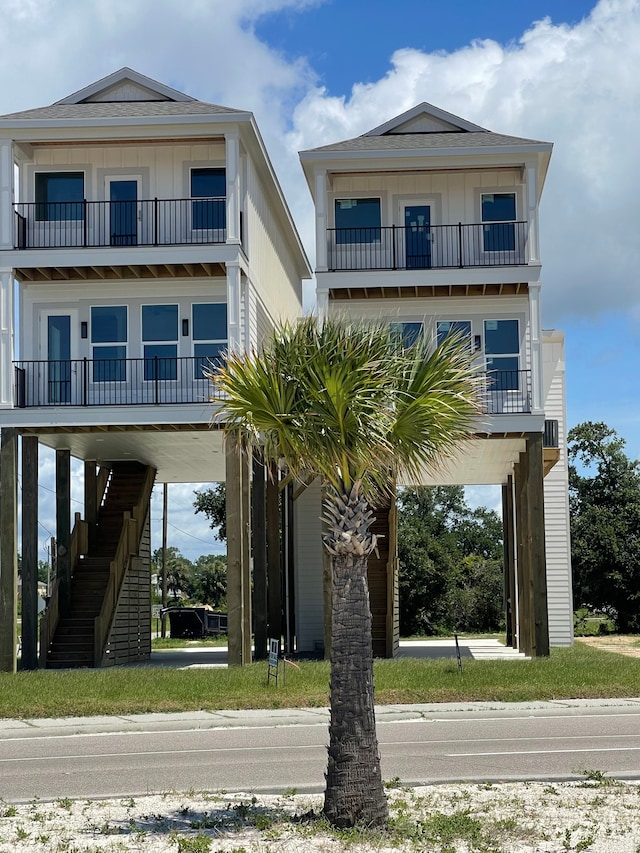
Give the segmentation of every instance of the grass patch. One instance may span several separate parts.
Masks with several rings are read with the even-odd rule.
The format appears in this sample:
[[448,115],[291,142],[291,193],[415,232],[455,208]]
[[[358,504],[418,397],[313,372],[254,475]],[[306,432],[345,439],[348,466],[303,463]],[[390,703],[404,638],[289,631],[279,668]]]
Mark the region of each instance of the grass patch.
[[[267,664],[263,662],[244,667],[184,670],[144,667],[91,670],[0,673],[0,718],[30,718],[214,710],[304,707],[320,707],[328,705],[329,663],[324,661],[300,661],[300,669],[288,669],[284,680],[267,685]],[[551,650],[551,657],[524,661],[478,661],[465,659],[462,674],[458,673],[455,659],[418,659],[378,660],[375,664],[376,703],[380,704],[470,701],[528,701],[570,698],[640,697],[640,660],[577,643],[573,648]]]
[[152,638],[152,649],[157,650],[177,648],[195,648],[218,647],[227,647],[227,637],[221,636],[219,637],[212,637],[204,639],[193,640],[165,637],[156,637]]

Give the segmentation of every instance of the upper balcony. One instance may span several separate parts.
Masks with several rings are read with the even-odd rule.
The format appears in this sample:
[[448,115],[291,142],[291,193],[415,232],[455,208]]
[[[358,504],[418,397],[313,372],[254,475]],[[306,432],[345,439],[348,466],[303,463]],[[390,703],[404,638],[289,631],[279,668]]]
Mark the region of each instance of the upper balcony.
[[327,267],[330,272],[376,270],[393,270],[464,269],[469,268],[524,265],[528,262],[527,245],[528,223],[523,221],[492,221],[472,224],[391,226],[383,227],[333,228],[327,230]]
[[[111,201],[77,201],[21,203],[15,205],[14,234],[14,248],[19,249],[116,248],[140,246],[173,246],[195,244],[224,244],[227,238],[226,217],[227,197],[205,197],[174,199],[134,199]],[[242,215],[240,227],[242,242]]]

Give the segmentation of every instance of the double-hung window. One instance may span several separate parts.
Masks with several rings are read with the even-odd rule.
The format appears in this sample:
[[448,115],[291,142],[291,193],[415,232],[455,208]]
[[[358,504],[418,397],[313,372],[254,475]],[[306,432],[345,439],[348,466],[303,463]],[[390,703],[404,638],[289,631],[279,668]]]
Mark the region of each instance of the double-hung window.
[[506,319],[502,320],[484,320],[484,329],[485,353],[488,372],[492,381],[492,390],[501,391],[509,391],[518,390],[520,386],[520,359],[519,324],[517,319]]
[[335,199],[335,222],[336,244],[373,243],[379,243],[381,239],[381,223],[380,198],[358,198],[356,199]]
[[507,193],[483,193],[481,199],[483,230],[483,246],[485,252],[513,252],[515,248],[516,195],[512,192]]
[[408,322],[395,322],[391,323],[392,333],[398,337],[401,342],[403,347],[408,349],[418,342],[423,335],[424,331],[423,323],[418,321],[410,321]]
[[224,168],[193,168],[191,172],[191,187],[192,225],[193,230],[221,230],[226,228],[226,172]]
[[194,379],[203,379],[203,371],[213,366],[219,366],[223,360],[223,354],[227,347],[227,303],[202,303],[192,305],[192,330],[194,361]]
[[84,172],[52,172],[50,173],[35,173],[35,217],[37,221],[58,221],[81,220],[85,219],[84,188]]
[[471,321],[438,321],[436,329],[438,347],[448,336],[455,336],[466,343],[471,348]]
[[144,353],[144,377],[145,381],[162,380],[176,380],[177,376],[178,309],[178,304],[142,305],[142,337]]
[[91,323],[91,336],[93,367],[93,382],[122,382],[126,380],[127,310],[127,306],[93,306],[90,311]]

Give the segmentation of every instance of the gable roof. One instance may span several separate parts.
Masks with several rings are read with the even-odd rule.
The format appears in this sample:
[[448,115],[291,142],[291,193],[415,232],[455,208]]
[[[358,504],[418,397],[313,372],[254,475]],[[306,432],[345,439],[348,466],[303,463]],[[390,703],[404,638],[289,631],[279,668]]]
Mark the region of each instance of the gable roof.
[[486,131],[486,129],[472,123],[426,102],[422,102],[412,108],[365,133],[363,136],[379,136],[390,133],[402,133],[415,131],[420,132],[419,126],[424,124],[425,119],[434,125],[434,131],[427,130],[426,132],[435,132],[439,129],[446,131],[466,131],[470,132],[477,131]]
[[22,121],[96,119],[148,117],[162,117],[200,115],[250,115],[245,111],[203,102],[144,75],[128,67],[123,68],[48,106],[11,113],[0,116],[0,121]]
[[125,66],[109,75],[70,95],[54,103],[57,104],[75,104],[92,101],[151,100],[156,101],[192,101],[196,99]]
[[302,159],[306,155],[348,152],[432,151],[449,149],[453,152],[460,149],[497,147],[501,148],[525,146],[550,146],[550,143],[496,133],[445,111],[426,102],[423,102],[358,137],[300,152]]

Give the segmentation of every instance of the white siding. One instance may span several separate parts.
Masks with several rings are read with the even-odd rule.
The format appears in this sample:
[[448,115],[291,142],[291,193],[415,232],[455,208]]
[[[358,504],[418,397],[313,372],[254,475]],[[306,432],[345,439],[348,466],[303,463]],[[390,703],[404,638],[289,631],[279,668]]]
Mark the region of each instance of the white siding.
[[294,504],[295,538],[294,546],[296,605],[295,619],[298,651],[315,651],[324,645],[323,595],[323,568],[321,534],[321,488],[318,480],[299,496]]
[[293,320],[301,314],[302,302],[300,277],[296,272],[294,260],[278,219],[274,214],[269,198],[260,179],[252,163],[247,161],[247,195],[246,199],[244,244],[251,264],[252,282],[262,303],[270,306],[273,317],[277,320]]
[[494,170],[488,169],[481,172],[418,172],[410,170],[397,172],[335,175],[332,182],[332,190],[329,197],[329,225],[333,228],[334,204],[335,198],[364,197],[380,197],[382,225],[404,225],[399,208],[401,200],[422,199],[431,203],[431,225],[481,222],[480,196],[483,191],[516,190],[517,202],[516,215],[519,221],[525,219],[523,187],[520,171],[515,169]]
[[[206,279],[153,279],[117,280],[92,284],[85,282],[23,283],[21,287],[20,325],[21,359],[46,359],[46,351],[41,349],[43,337],[40,327],[41,318],[46,310],[77,311],[78,326],[72,328],[74,349],[78,358],[92,358],[90,334],[85,340],[80,337],[80,322],[90,321],[90,309],[92,305],[128,305],[128,358],[142,357],[141,324],[141,306],[145,304],[179,304],[179,318],[191,318],[191,303],[226,302],[226,282],[224,278]],[[192,357],[192,336],[178,336],[178,357]]]
[[550,643],[554,646],[565,646],[573,643],[573,613],[568,493],[568,474],[566,441],[564,337],[561,332],[543,332],[543,372],[546,419],[558,419],[560,459],[544,479],[545,519],[545,535]]

